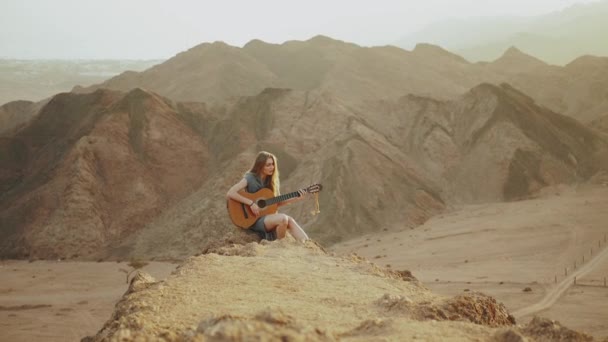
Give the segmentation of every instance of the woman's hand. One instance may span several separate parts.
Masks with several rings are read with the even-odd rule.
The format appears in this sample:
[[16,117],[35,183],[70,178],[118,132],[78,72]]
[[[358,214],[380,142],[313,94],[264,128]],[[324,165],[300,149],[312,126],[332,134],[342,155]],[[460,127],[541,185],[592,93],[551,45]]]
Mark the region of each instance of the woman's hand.
[[250,208],[253,213],[256,217],[259,216],[260,212],[260,209],[256,203],[255,203],[251,205]]

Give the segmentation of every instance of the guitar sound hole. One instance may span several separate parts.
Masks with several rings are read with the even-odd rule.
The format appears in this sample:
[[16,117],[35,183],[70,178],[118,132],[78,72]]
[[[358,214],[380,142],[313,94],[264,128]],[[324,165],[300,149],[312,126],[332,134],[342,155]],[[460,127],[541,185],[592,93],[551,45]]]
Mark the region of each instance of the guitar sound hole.
[[260,200],[257,203],[257,204],[259,208],[263,208],[266,207],[267,203],[266,204],[266,200],[262,200],[264,199]]

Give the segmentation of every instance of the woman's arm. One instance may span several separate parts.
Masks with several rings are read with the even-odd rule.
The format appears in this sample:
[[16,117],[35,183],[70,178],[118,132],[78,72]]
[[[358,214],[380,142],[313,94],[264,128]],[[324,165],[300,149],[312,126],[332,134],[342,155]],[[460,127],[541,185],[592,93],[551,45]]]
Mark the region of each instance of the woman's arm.
[[239,194],[238,192],[245,188],[247,185],[247,179],[243,178],[229,189],[226,195],[227,199],[232,199],[236,201],[240,202],[248,206],[249,206],[254,203],[253,202],[253,201]]

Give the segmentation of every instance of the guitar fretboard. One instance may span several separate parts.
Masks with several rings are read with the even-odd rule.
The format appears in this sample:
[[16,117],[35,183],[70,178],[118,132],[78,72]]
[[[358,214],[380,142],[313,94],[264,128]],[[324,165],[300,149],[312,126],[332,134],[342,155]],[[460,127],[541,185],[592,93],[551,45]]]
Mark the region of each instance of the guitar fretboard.
[[289,199],[299,197],[299,193],[296,191],[297,192],[293,192],[285,194],[275,197],[271,198],[266,200],[266,204],[269,205],[270,205],[288,200]]

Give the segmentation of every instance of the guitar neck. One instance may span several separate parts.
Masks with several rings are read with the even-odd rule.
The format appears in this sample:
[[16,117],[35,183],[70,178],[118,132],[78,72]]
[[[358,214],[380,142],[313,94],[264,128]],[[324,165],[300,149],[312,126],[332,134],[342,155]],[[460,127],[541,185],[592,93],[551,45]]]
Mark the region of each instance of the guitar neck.
[[297,191],[293,192],[274,197],[266,200],[266,204],[268,205],[272,205],[278,203],[294,198],[299,197],[299,193],[300,192]]

